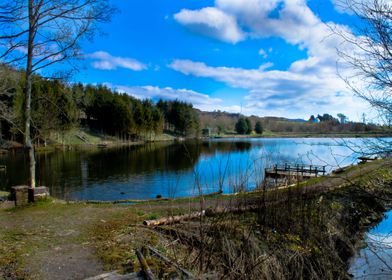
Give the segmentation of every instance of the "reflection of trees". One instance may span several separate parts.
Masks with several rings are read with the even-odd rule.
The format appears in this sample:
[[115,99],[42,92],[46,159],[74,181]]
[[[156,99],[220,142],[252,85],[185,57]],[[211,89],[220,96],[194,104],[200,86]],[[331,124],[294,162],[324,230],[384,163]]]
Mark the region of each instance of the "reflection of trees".
[[[209,141],[211,142],[202,142],[201,145],[201,153],[206,155],[210,155],[215,153],[218,152],[223,153],[227,153],[235,151],[238,151],[242,152],[250,150],[250,149],[252,145],[250,142],[244,141],[236,141],[231,142],[227,141],[217,142]],[[198,145],[198,141],[193,144]]]
[[[45,185],[50,187],[53,195],[58,196],[62,196],[72,189],[84,187],[88,186],[89,181],[103,181],[113,178],[117,178],[117,180],[126,179],[133,175],[141,175],[150,174],[157,171],[164,172],[173,172],[191,170],[197,163],[201,155],[212,155],[218,152],[223,153],[227,153],[235,151],[248,151],[251,147],[251,143],[247,142],[210,142],[190,141],[182,143],[156,143],[138,146],[133,146],[114,148],[102,150],[96,149],[85,151],[62,151],[39,153],[37,156],[37,168],[40,175],[40,185]],[[27,183],[28,177],[28,170],[25,168],[28,158],[24,153],[20,152],[0,159],[1,163],[7,165],[8,169],[6,174],[0,176],[1,186],[3,188]]]

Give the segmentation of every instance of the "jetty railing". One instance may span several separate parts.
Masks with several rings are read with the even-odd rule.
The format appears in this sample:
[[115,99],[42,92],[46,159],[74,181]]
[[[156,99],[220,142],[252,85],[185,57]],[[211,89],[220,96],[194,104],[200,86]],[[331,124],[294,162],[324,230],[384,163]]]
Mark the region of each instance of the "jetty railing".
[[298,164],[291,165],[287,163],[280,165],[276,164],[269,168],[265,168],[265,177],[285,177],[294,176],[311,177],[315,177],[319,176],[319,174],[325,175],[326,173],[326,166],[325,166]]

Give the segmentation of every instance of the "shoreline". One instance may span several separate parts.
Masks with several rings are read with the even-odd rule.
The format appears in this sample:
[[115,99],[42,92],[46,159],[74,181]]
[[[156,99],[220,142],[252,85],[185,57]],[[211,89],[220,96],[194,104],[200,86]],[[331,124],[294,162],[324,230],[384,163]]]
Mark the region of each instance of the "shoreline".
[[[146,140],[136,141],[128,141],[124,142],[120,141],[108,141],[104,140],[99,142],[94,143],[72,144],[59,144],[61,143],[49,144],[46,146],[38,145],[34,145],[36,152],[41,152],[59,150],[77,150],[100,149],[133,146],[137,146],[158,143],[176,143],[186,141],[207,141],[223,139],[274,139],[285,138],[289,139],[308,138],[322,139],[325,138],[339,139],[356,138],[370,138],[379,139],[392,137],[392,134],[358,133],[352,133],[354,134],[346,133],[338,134],[334,133],[328,134],[311,134],[307,133],[301,134],[285,134],[266,135],[242,135],[234,134],[214,135],[207,137],[173,137],[169,139]],[[20,143],[12,143],[7,147],[0,148],[0,154],[6,155],[8,153],[13,150],[18,151],[23,150],[24,146]]]

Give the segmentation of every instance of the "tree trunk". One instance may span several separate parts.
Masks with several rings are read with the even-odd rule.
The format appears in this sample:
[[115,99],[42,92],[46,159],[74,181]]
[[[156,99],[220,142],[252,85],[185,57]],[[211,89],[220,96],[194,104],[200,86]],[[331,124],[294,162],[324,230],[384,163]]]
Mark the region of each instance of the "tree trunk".
[[31,140],[31,103],[32,81],[32,60],[33,56],[34,30],[35,22],[33,14],[33,0],[29,0],[28,12],[29,14],[29,25],[28,48],[26,74],[25,104],[25,146],[28,151],[29,157],[29,168],[30,174],[29,183],[30,187],[34,189],[36,185],[35,170],[35,162],[34,147]]

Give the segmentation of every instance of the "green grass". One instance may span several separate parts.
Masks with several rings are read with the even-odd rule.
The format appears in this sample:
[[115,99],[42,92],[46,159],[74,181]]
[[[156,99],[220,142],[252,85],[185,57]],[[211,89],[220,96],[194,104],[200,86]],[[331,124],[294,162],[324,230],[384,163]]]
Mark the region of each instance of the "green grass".
[[[96,144],[101,143],[106,141],[110,142],[114,141],[118,141],[116,138],[103,134],[89,130],[87,130],[80,128],[76,128],[66,132],[63,136],[56,137],[52,137],[52,141],[59,144],[70,145],[75,145]],[[85,141],[81,140],[78,136],[80,136],[84,139],[87,141]]]
[[9,192],[1,191],[0,192],[0,197],[10,196],[9,195],[11,194]]

